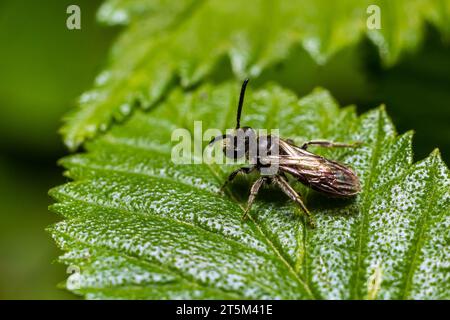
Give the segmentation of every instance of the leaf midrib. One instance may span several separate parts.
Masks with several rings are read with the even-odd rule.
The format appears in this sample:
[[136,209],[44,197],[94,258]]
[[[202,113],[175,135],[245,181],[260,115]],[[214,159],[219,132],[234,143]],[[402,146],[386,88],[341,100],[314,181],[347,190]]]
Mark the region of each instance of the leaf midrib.
[[436,172],[435,166],[433,164],[432,169],[432,174],[433,179],[431,179],[431,195],[428,200],[428,206],[421,218],[419,220],[415,232],[417,235],[417,239],[413,255],[411,262],[409,266],[407,275],[403,291],[403,298],[405,301],[408,297],[408,294],[411,288],[413,278],[415,269],[414,269],[419,253],[422,248],[424,240],[423,234],[426,229],[426,223],[428,219],[430,209],[434,204],[434,200],[437,194],[437,190],[436,183],[432,183],[434,179]]
[[[281,261],[283,265],[285,265],[297,281],[313,299],[317,299],[316,298],[309,286],[305,281],[303,281],[295,271],[294,267],[285,259],[277,247],[269,237],[264,231],[262,227],[258,224],[251,214],[248,215],[250,222],[251,220],[270,247],[271,247],[277,258]],[[234,194],[234,192],[227,189],[228,193],[233,200],[241,209],[243,214],[245,211],[245,209],[241,203],[237,199]],[[216,178],[219,184],[224,182],[221,182],[221,178],[218,172],[215,171],[211,164],[207,164],[207,166]]]
[[[288,261],[284,258],[275,245],[266,234],[259,224],[257,224],[255,219],[249,215],[250,219],[269,246],[274,252],[276,256],[290,272],[301,286],[303,286],[305,290],[312,298],[317,299],[307,284],[298,275]],[[100,168],[96,166],[89,166],[84,164],[82,165],[78,163],[75,166],[90,168],[97,170],[101,170],[142,176],[165,179],[172,182],[183,184],[191,188],[195,188],[204,192],[206,192],[216,196],[213,192],[199,188],[197,186],[165,176],[160,176],[139,172],[134,172],[123,170],[108,168]],[[110,139],[106,140],[109,144],[116,145],[129,146],[129,144],[117,139]],[[164,151],[159,149],[155,149],[150,146],[150,148],[145,148],[141,146],[131,145],[134,148],[138,150],[149,150],[164,154]],[[220,175],[216,172],[212,166],[208,164],[206,167],[210,169],[211,172],[218,182],[220,183],[221,179]],[[229,193],[235,203],[240,207],[243,213],[246,210],[236,198],[233,193]],[[174,220],[188,225],[193,227],[197,227],[202,230],[212,232],[212,231],[172,218]],[[84,202],[91,205],[98,206],[97,204],[84,200],[75,199],[73,200]],[[245,247],[242,243],[224,236],[224,238],[231,240]],[[111,209],[126,210],[121,208],[108,207]],[[261,252],[256,250],[254,251]]]
[[368,179],[364,182],[365,186],[369,186],[364,191],[365,195],[361,206],[361,222],[359,227],[358,238],[357,258],[356,262],[355,271],[355,283],[353,289],[353,297],[358,298],[359,287],[361,270],[361,265],[363,260],[362,253],[363,244],[365,236],[364,230],[366,227],[366,223],[368,212],[370,208],[368,208],[368,203],[371,197],[372,182],[379,159],[380,148],[382,140],[382,121],[383,121],[381,112],[378,109],[377,130],[377,136],[375,146],[373,150],[370,168],[368,168],[369,174]]
[[[285,259],[279,250],[263,229],[251,215],[248,215],[250,220],[254,224],[258,231],[273,251],[278,259],[289,271],[294,277],[300,286],[301,285],[303,287],[308,295],[313,298],[316,299],[316,298],[312,291],[307,283],[303,281],[295,271],[294,267]],[[220,174],[214,170],[213,166],[207,163],[206,165],[216,179],[219,185],[223,182]],[[245,209],[242,205],[237,199],[232,191],[230,191],[229,194],[233,201],[238,204],[244,214]],[[234,108],[230,102],[226,111],[227,117],[231,112],[231,108]],[[190,128],[186,129],[192,134],[193,134]],[[224,126],[227,124],[223,123],[221,124]],[[225,129],[221,127],[222,131]]]

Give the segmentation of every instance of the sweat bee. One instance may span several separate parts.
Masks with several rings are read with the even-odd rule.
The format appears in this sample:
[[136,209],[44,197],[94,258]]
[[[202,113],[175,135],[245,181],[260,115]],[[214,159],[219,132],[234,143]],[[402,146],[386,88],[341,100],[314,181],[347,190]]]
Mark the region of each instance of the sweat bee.
[[[232,134],[226,134],[218,136],[212,139],[209,146],[221,140],[223,151],[226,157],[231,158],[235,160],[244,156],[248,159],[254,159],[250,166],[242,167],[232,172],[222,187],[221,192],[239,173],[248,174],[256,170],[261,175],[252,185],[246,208],[242,219],[246,218],[261,187],[265,184],[275,184],[292,200],[297,203],[306,214],[310,225],[314,227],[315,223],[310,212],[305,205],[301,197],[289,183],[286,174],[290,175],[303,184],[319,192],[332,197],[349,198],[359,193],[361,189],[358,177],[350,168],[345,165],[307,151],[308,146],[313,145],[324,147],[359,147],[360,142],[350,144],[320,140],[314,140],[306,142],[301,146],[296,146],[292,139],[282,139],[273,135],[257,135],[256,131],[249,127],[240,127],[240,121],[246,88],[249,78],[242,83],[237,112],[237,120],[236,127]],[[270,173],[262,173],[266,168],[273,167],[274,163],[276,169]],[[256,148],[252,158],[250,150],[252,145]]]

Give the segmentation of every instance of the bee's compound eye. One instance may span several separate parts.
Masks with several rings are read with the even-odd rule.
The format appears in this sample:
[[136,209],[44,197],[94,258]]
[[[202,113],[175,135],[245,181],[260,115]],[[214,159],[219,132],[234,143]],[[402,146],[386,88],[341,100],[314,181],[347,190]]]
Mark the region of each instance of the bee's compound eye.
[[237,136],[233,136],[224,141],[224,147],[223,149],[225,156],[232,159],[236,159],[240,158],[245,155],[245,141],[240,141]]
[[234,147],[232,145],[228,145],[228,144],[224,146],[223,150],[226,157],[229,158],[234,159]]
[[267,155],[269,151],[271,144],[270,137],[268,136],[260,136],[258,139],[258,152],[261,154]]

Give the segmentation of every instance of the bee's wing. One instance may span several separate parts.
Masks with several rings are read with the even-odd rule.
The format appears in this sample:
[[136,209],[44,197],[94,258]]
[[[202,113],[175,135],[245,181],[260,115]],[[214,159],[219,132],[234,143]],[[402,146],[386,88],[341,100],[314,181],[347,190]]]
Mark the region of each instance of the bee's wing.
[[278,163],[280,170],[290,174],[306,185],[318,191],[334,196],[340,196],[345,197],[357,194],[360,190],[360,186],[359,179],[352,170],[344,165],[339,163],[314,154],[280,139],[280,155],[276,156],[272,159]]

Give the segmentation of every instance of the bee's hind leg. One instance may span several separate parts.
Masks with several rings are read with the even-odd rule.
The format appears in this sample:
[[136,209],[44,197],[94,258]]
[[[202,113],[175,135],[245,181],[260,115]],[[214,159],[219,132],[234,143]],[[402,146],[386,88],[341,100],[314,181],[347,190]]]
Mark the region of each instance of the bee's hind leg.
[[247,206],[242,217],[243,221],[244,220],[246,219],[258,192],[261,187],[262,186],[269,181],[269,177],[259,177],[253,184],[251,188],[250,193],[247,204]]
[[297,203],[306,214],[309,223],[312,228],[316,227],[315,226],[315,221],[312,215],[303,202],[299,194],[290,186],[288,182],[281,177],[279,176],[274,176],[273,178],[273,182],[278,185],[283,192],[290,198]]
[[301,146],[302,149],[307,150],[308,146],[311,145],[317,145],[323,147],[331,148],[336,147],[345,147],[354,148],[358,147],[363,143],[361,142],[356,142],[352,144],[342,143],[323,140],[314,140],[306,142]]
[[236,176],[240,173],[248,174],[252,172],[255,168],[256,167],[252,166],[250,167],[242,167],[234,171],[229,175],[227,179],[224,183],[220,189],[219,193],[223,193],[224,189],[225,189],[229,182],[233,181]]

